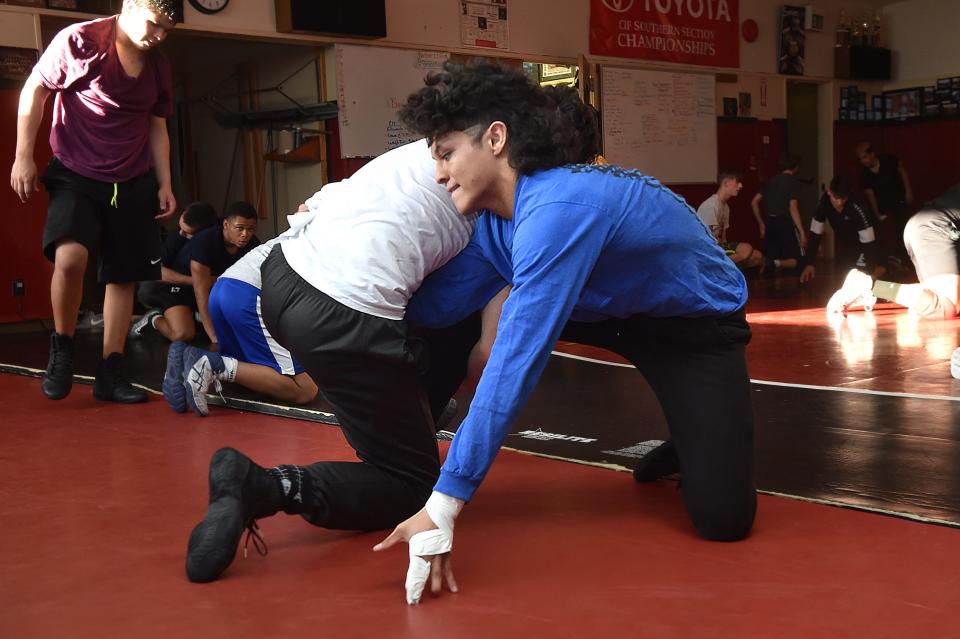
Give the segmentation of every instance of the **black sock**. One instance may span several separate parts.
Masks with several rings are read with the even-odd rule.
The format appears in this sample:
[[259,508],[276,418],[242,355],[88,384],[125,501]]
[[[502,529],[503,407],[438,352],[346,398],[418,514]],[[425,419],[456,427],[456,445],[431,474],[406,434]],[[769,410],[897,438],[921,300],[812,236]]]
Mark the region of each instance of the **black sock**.
[[291,514],[298,514],[303,512],[304,498],[304,489],[307,484],[307,478],[302,467],[294,465],[281,465],[268,469],[268,473],[277,479],[281,490],[281,498],[284,512]]

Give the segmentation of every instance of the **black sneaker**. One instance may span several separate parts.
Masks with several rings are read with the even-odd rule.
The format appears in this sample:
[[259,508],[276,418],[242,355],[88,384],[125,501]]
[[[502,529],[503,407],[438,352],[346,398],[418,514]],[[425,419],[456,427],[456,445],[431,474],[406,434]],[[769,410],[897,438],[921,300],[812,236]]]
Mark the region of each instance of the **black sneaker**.
[[49,359],[47,368],[42,378],[41,387],[43,393],[48,399],[57,400],[65,398],[71,391],[72,384],[74,343],[72,337],[55,332],[51,334]]
[[186,572],[189,580],[198,583],[206,583],[217,579],[233,561],[244,530],[248,530],[247,541],[253,540],[255,548],[262,555],[266,555],[267,549],[258,531],[256,519],[273,515],[281,509],[281,489],[278,481],[264,469],[234,448],[220,448],[211,458],[209,473],[209,506],[205,517],[193,530],[189,538],[186,562]]
[[93,389],[93,395],[96,399],[121,403],[139,403],[147,401],[147,395],[145,391],[135,387],[124,378],[119,370],[122,357],[121,353],[111,353],[106,359],[102,359],[98,364]]
[[634,477],[637,482],[651,482],[666,476],[680,472],[679,459],[675,447],[671,441],[665,441],[641,458],[633,472]]

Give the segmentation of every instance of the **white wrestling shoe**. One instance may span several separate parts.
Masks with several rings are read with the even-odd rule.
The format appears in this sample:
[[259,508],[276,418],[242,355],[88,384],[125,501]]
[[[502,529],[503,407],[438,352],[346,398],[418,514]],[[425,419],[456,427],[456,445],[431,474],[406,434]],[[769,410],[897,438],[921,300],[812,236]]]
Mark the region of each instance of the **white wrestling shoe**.
[[873,278],[859,270],[853,269],[847,275],[841,288],[833,294],[828,303],[826,309],[827,314],[838,313],[846,315],[849,308],[857,304],[862,305],[867,312],[872,311],[878,299],[872,294],[873,284]]
[[957,348],[953,353],[951,359],[951,375],[956,379],[960,379],[960,348]]

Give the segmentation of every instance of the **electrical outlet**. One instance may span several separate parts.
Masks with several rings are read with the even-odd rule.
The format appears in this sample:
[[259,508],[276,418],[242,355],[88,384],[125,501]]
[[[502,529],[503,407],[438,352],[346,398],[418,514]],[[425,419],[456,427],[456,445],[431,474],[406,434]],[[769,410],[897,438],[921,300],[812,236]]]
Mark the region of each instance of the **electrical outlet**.
[[16,279],[12,281],[12,295],[15,297],[20,297],[25,295],[25,282],[21,279]]

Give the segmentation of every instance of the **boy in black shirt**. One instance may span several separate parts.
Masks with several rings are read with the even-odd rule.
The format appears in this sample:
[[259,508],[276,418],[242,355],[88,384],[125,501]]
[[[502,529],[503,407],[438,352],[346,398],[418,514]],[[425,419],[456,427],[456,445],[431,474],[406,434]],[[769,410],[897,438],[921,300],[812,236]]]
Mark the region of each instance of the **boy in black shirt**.
[[909,208],[913,201],[911,184],[903,163],[894,155],[886,154],[878,156],[867,141],[856,146],[856,154],[864,168],[861,173],[860,184],[878,222],[883,223],[885,239],[883,243],[888,250],[899,255],[898,259],[907,257],[906,249],[903,243],[904,228],[909,218]]
[[[764,244],[763,251],[774,268],[796,268],[801,260],[807,241],[800,216],[798,200],[801,185],[795,176],[799,167],[800,157],[785,153],[781,158],[782,173],[768,180],[754,197],[751,204]],[[761,215],[760,206],[763,199],[766,212],[766,224]]]
[[832,180],[826,193],[822,196],[810,225],[810,237],[804,267],[800,277],[802,283],[813,279],[815,275],[815,262],[825,224],[829,222],[839,242],[838,246],[837,262],[846,270],[856,268],[880,278],[886,270],[877,264],[875,218],[858,203],[851,199],[851,189],[844,177],[836,176]]
[[253,206],[242,200],[230,204],[225,211],[222,227],[209,228],[196,235],[190,243],[190,273],[201,321],[208,336],[213,344],[217,343],[216,333],[208,311],[209,294],[217,277],[260,243],[255,234],[258,218],[257,213]]
[[141,337],[148,328],[154,328],[170,341],[191,341],[195,335],[196,329],[193,314],[196,307],[190,268],[190,243],[194,235],[212,226],[217,226],[218,216],[212,206],[203,202],[194,202],[187,207],[179,219],[179,229],[167,235],[161,249],[161,280],[141,283],[138,289],[138,300],[149,310],[131,326],[130,337]]
[[928,203],[915,215],[911,217],[905,226],[904,241],[906,249],[913,263],[920,281],[916,284],[901,284],[879,280],[875,282],[865,274],[852,270],[843,286],[831,299],[826,311],[846,313],[848,308],[869,297],[889,300],[910,309],[911,313],[923,318],[938,319],[952,319],[960,315],[960,183]]

